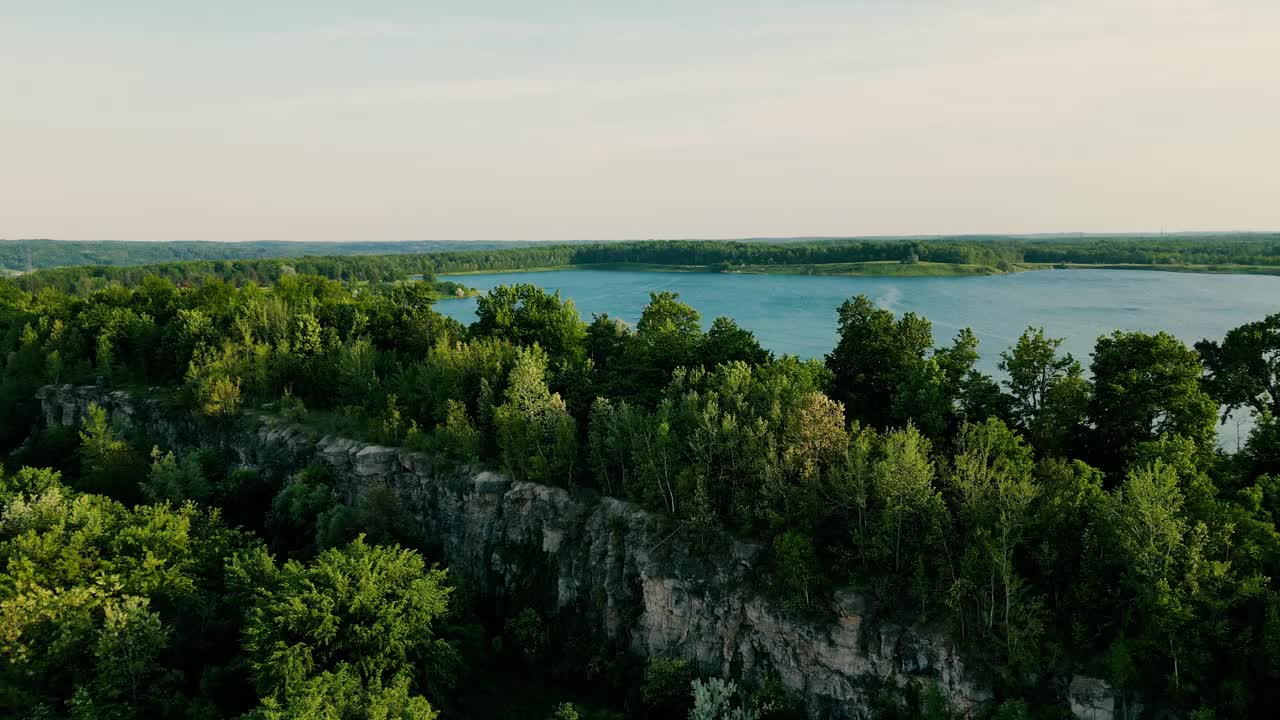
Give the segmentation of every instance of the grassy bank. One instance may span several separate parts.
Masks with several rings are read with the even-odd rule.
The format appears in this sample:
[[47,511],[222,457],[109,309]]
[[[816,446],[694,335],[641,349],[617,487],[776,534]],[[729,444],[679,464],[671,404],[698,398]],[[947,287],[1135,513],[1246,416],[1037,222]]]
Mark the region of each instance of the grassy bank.
[[1092,264],[1070,263],[1020,263],[1014,269],[1019,270],[1078,270],[1082,269],[1105,270],[1134,270],[1166,272],[1222,274],[1280,275],[1280,267],[1260,265],[1228,264]]
[[733,268],[727,272],[750,274],[776,274],[799,275],[923,277],[983,276],[1005,273],[994,266],[927,262],[905,263],[894,261],[847,263],[780,265],[749,265]]
[[978,277],[1030,271],[1055,270],[1134,270],[1193,273],[1280,275],[1280,267],[1272,266],[1228,264],[1105,264],[1063,263],[1018,263],[1010,265],[1007,270],[990,265],[926,262],[906,263],[894,261],[872,261],[866,262],[815,264],[738,265],[729,267],[710,265],[669,265],[650,263],[605,263],[564,265],[501,270],[484,270],[440,273],[439,277],[545,272],[565,270],[589,270],[660,272],[710,272],[739,274],[888,277]]
[[657,272],[716,272],[717,268],[707,265],[670,265],[651,263],[583,263],[498,270],[479,270],[448,272],[437,273],[437,277],[459,277],[471,275],[488,275],[510,273],[529,273],[584,269],[591,270],[634,271]]
[[709,272],[739,274],[767,274],[847,276],[888,276],[913,277],[971,276],[1002,274],[1001,270],[991,266],[938,263],[924,263],[906,264],[894,261],[821,264],[747,265],[727,267],[706,265],[668,265],[648,263],[616,263],[582,264],[490,271],[471,271],[451,273],[440,273],[438,277],[459,277],[474,275],[572,270],[637,271],[644,272]]

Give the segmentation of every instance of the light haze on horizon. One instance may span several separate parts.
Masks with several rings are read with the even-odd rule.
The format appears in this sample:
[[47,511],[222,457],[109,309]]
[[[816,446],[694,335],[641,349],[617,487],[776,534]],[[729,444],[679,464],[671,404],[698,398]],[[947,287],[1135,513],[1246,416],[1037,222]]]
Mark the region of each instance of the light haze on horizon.
[[282,240],[558,239],[1278,229],[1280,221],[1280,3],[1269,0],[997,0],[980,4],[941,0],[781,1],[322,2],[0,1],[0,238]]

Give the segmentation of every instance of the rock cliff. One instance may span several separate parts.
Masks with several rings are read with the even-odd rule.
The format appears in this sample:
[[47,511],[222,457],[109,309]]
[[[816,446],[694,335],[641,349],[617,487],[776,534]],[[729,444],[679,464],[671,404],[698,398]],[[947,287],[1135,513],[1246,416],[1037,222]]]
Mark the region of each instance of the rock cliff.
[[625,645],[638,654],[684,657],[708,674],[739,672],[750,681],[772,673],[803,702],[811,717],[864,718],[872,691],[885,686],[936,685],[954,705],[971,710],[989,698],[989,693],[969,675],[947,636],[931,629],[880,622],[868,598],[851,589],[837,593],[826,621],[796,619],[752,590],[751,574],[758,571],[761,547],[721,534],[699,538],[703,550],[693,551],[680,530],[667,518],[612,498],[576,497],[563,489],[513,480],[491,471],[437,467],[426,454],[315,433],[267,415],[251,415],[213,434],[188,415],[165,407],[161,402],[103,388],[63,386],[42,387],[39,395],[48,424],[77,425],[94,402],[107,410],[118,427],[139,432],[170,448],[217,443],[234,451],[243,466],[301,468],[312,462],[332,467],[349,502],[379,483],[397,491],[440,561],[487,597],[498,598],[532,582],[544,583],[549,603],[589,623],[594,632]]

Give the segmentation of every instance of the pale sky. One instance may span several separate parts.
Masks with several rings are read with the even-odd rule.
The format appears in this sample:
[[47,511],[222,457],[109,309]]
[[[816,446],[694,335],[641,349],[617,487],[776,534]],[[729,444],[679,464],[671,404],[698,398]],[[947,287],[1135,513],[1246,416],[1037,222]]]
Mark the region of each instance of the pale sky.
[[865,1],[601,0],[428,2],[290,0],[136,1],[0,0],[0,238],[283,240],[580,239],[1280,228],[1280,0]]

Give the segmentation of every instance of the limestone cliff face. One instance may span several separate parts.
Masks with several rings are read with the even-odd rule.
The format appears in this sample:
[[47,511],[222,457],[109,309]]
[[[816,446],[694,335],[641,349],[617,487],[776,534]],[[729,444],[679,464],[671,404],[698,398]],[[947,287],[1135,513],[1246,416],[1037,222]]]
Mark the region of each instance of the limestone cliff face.
[[852,590],[837,592],[827,621],[796,619],[752,590],[751,575],[760,571],[761,547],[722,534],[698,540],[704,549],[693,551],[679,529],[667,518],[612,498],[575,497],[564,489],[511,480],[494,472],[437,468],[426,454],[318,434],[265,415],[249,415],[233,427],[211,435],[189,416],[151,400],[93,387],[47,386],[39,394],[48,424],[77,425],[93,402],[108,410],[115,423],[173,447],[217,443],[234,450],[243,466],[300,468],[313,461],[331,466],[350,502],[378,483],[395,489],[447,566],[488,597],[500,597],[529,582],[544,583],[555,607],[585,619],[600,635],[621,642],[637,654],[685,657],[706,674],[728,674],[731,668],[751,680],[773,672],[803,702],[812,717],[865,718],[870,693],[879,687],[929,683],[938,686],[956,706],[972,709],[990,697],[968,674],[946,635],[926,629],[880,622],[866,597]]

